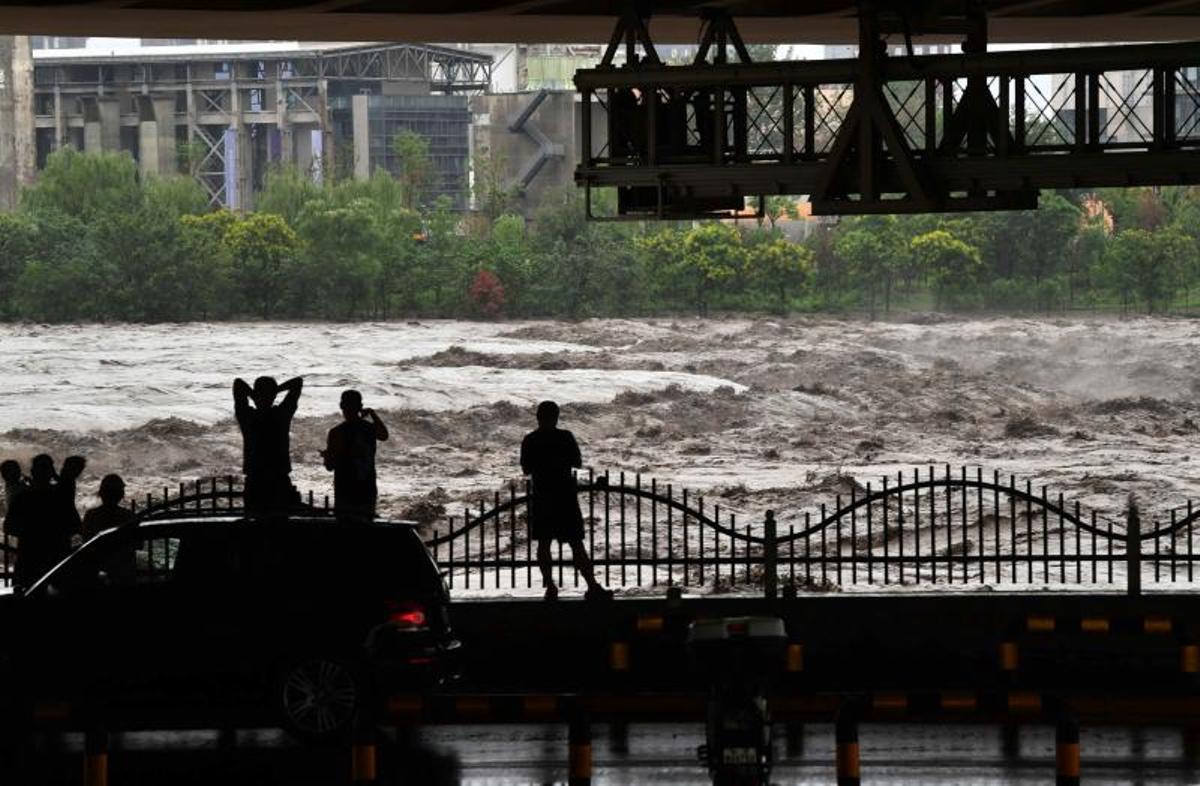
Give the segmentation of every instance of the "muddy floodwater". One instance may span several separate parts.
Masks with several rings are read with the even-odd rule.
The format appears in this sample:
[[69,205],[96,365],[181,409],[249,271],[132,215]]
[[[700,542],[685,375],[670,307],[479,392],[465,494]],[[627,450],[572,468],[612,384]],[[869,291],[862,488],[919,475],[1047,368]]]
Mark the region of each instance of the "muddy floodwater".
[[120,472],[137,494],[186,480],[238,472],[241,440],[231,416],[230,382],[236,376],[303,374],[307,383],[293,432],[294,481],[322,496],[332,487],[317,453],[334,423],[339,390],[355,386],[386,419],[393,436],[379,453],[381,504],[387,515],[429,516],[443,506],[456,511],[518,477],[517,448],[538,400],[551,397],[563,404],[563,425],[576,432],[590,467],[658,478],[708,495],[729,510],[790,512],[827,499],[853,479],[863,482],[918,465],[964,464],[1045,483],[1101,513],[1118,511],[1133,492],[1147,509],[1164,510],[1200,497],[1200,405],[1200,321],[1144,318],[1091,320],[957,319],[918,315],[905,321],[869,322],[825,318],[482,323],[441,321],[376,324],[245,324],[130,326],[0,326],[0,454],[25,460],[39,452],[84,454],[90,462],[80,501],[106,472]]

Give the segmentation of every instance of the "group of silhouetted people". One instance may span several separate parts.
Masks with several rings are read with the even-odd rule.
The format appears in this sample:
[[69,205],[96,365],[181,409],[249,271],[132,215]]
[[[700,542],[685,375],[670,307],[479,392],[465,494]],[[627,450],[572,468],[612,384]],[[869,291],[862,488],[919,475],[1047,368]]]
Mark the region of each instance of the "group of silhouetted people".
[[[583,466],[581,452],[572,432],[557,427],[560,411],[556,403],[545,400],[537,409],[538,428],[526,435],[521,446],[520,463],[523,473],[531,477],[530,523],[547,600],[557,599],[558,589],[552,574],[551,546],[554,540],[570,545],[574,565],[587,584],[588,598],[610,598],[612,593],[596,582],[592,562],[583,543],[584,523],[579,504],[574,470]],[[304,384],[299,376],[279,385],[273,377],[257,377],[252,387],[239,378],[233,385],[236,418],[244,440],[245,505],[250,512],[279,511],[297,506],[301,500],[290,479],[290,427]],[[339,520],[372,520],[376,514],[377,488],[375,463],[377,443],[388,440],[388,428],[372,409],[364,408],[361,393],[348,389],[339,398],[343,422],[329,431],[326,448],[321,453],[326,468],[334,473],[334,507]]]
[[[101,503],[81,519],[76,508],[76,484],[86,465],[83,457],[68,457],[57,472],[52,458],[44,453],[33,458],[27,478],[16,460],[0,463],[7,504],[4,532],[19,539],[13,583],[26,588],[71,553],[76,537],[84,541],[104,530],[137,522],[135,514],[122,506],[126,487],[120,475],[105,475],[98,490]],[[570,545],[575,567],[587,584],[589,598],[612,597],[595,579],[592,563],[584,544],[584,521],[579,505],[574,470],[582,466],[581,452],[572,432],[558,428],[559,406],[547,400],[537,407],[538,428],[526,435],[520,447],[521,472],[531,477],[530,524],[547,601],[557,599],[558,589],[552,574],[551,546],[554,540]],[[300,376],[279,384],[273,377],[261,376],[250,385],[240,378],[233,382],[234,412],[243,440],[244,503],[248,514],[255,516],[283,516],[301,507],[301,498],[291,481],[290,430],[304,385]],[[373,409],[364,408],[362,395],[354,389],[342,392],[339,405],[344,420],[328,432],[326,448],[320,452],[325,468],[333,472],[335,516],[342,521],[372,521],[375,517],[377,500],[376,459],[377,443],[388,440],[388,429]]]
[[[300,505],[301,498],[291,481],[290,428],[303,388],[303,378],[296,377],[281,384],[270,376],[256,378],[252,387],[239,377],[233,384],[235,416],[243,438],[244,501],[248,511],[255,514],[285,512]],[[371,520],[375,517],[377,494],[375,459],[377,443],[388,440],[388,430],[375,411],[364,407],[361,392],[346,389],[341,395],[339,405],[344,421],[329,431],[326,448],[320,452],[326,468],[334,473],[335,513],[339,518],[349,520]]]
[[0,463],[0,475],[3,479],[7,510],[4,522],[4,532],[19,539],[12,583],[18,587],[27,587],[71,553],[76,539],[86,540],[102,530],[132,523],[136,520],[132,512],[121,506],[125,493],[124,481],[117,475],[107,475],[101,481],[99,493],[101,504],[89,510],[81,520],[76,505],[77,482],[87,463],[79,456],[68,457],[56,471],[54,459],[45,453],[32,458],[27,477],[17,461],[9,460]]

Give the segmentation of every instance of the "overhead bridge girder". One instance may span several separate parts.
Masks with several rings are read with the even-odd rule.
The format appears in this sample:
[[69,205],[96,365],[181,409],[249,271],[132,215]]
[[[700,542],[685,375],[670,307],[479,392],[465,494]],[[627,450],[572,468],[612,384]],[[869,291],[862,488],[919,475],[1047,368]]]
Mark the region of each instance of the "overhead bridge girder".
[[[582,187],[617,187],[620,218],[666,218],[719,217],[743,211],[746,197],[780,194],[810,195],[814,214],[897,213],[1034,208],[1039,189],[1200,184],[1200,44],[1137,45],[988,53],[970,37],[962,55],[886,56],[880,46],[863,46],[860,59],[669,66],[640,62],[632,67],[605,67],[577,72],[576,84],[582,95],[583,153],[575,178]],[[608,139],[598,148],[591,139],[591,113],[598,108],[608,112]],[[868,24],[863,42],[879,41]]]

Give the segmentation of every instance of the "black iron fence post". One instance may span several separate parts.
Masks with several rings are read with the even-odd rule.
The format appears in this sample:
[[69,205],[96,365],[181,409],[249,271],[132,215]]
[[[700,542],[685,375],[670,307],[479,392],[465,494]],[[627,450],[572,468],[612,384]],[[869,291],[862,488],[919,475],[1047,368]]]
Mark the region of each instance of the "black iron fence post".
[[778,542],[776,533],[777,529],[774,512],[770,510],[765,513],[764,530],[763,564],[764,570],[764,597],[772,599],[776,598],[778,590]]
[[1136,501],[1130,498],[1127,510],[1126,543],[1127,585],[1127,594],[1132,597],[1140,596],[1142,588],[1141,561],[1141,533],[1140,518]]

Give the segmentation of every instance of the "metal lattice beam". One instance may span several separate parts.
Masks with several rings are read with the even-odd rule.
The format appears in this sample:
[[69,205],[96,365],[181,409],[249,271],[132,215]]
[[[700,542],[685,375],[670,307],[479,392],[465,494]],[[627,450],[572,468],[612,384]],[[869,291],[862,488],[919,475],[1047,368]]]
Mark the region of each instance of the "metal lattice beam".
[[[1038,189],[1200,183],[1200,44],[1169,44],[992,53],[891,58],[866,63],[856,60],[606,69],[578,72],[576,82],[583,95],[584,156],[575,178],[584,187],[616,187],[631,197],[626,203],[628,217],[722,214],[733,210],[746,197],[776,194],[812,194],[816,213],[856,213],[1019,208],[1033,205]],[[588,131],[594,100],[601,99],[609,115],[609,150],[593,151]]]

